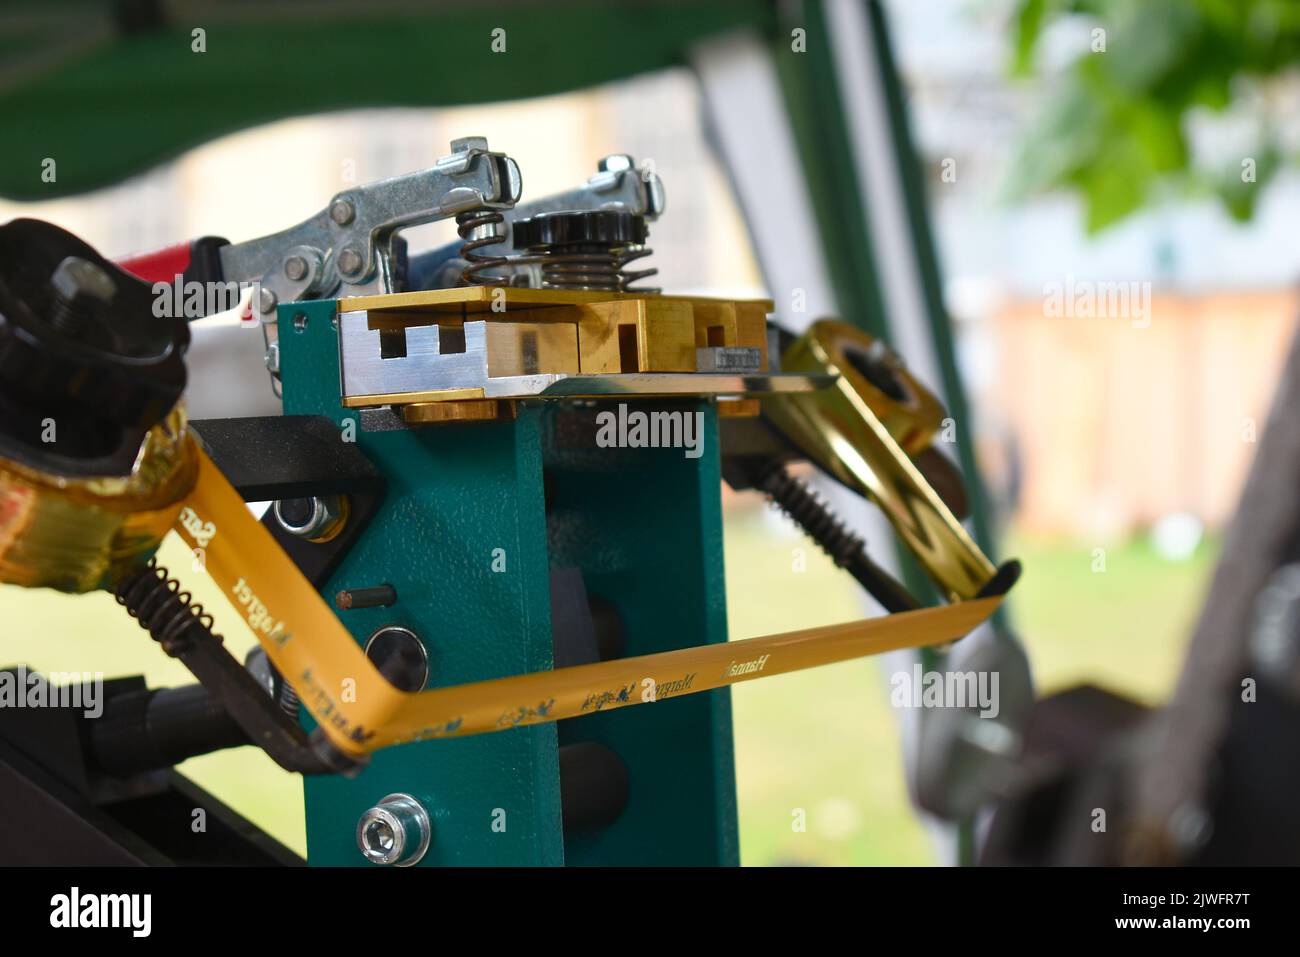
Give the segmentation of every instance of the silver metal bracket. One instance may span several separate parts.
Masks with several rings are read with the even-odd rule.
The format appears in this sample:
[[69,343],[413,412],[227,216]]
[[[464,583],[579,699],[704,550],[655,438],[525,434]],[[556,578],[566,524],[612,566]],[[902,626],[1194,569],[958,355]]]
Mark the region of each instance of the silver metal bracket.
[[[463,325],[463,341],[456,341],[454,350],[442,351],[441,330],[436,324],[407,327],[404,354],[385,358],[379,330],[370,328],[366,310],[339,314],[341,390],[345,403],[356,404],[376,395],[375,405],[390,403],[393,395],[480,390],[484,398],[573,399],[578,397],[704,395],[741,396],[813,391],[833,384],[835,376],[795,374],[772,374],[752,369],[715,367],[701,372],[647,372],[612,374],[574,374],[558,373],[494,374],[494,358],[488,346],[488,320],[466,321]],[[728,350],[735,354],[748,350]]]
[[222,271],[228,281],[260,283],[261,296],[251,305],[264,330],[268,353],[275,339],[274,326],[278,304],[310,299],[335,298],[395,292],[395,238],[402,229],[449,218],[477,208],[510,209],[519,199],[523,184],[517,163],[505,154],[489,150],[486,138],[473,137],[452,141],[452,152],[430,168],[339,192],[322,211],[300,224],[268,236],[220,248]]

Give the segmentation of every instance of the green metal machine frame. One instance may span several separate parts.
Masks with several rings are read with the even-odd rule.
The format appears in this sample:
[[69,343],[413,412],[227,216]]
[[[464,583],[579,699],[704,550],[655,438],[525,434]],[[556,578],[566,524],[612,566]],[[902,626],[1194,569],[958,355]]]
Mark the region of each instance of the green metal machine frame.
[[[626,654],[639,655],[726,640],[718,438],[714,407],[701,401],[705,430],[701,457],[687,458],[680,449],[598,449],[565,447],[560,406],[525,405],[513,421],[456,424],[355,434],[358,446],[387,476],[388,492],[378,513],[323,590],[324,594],[379,583],[395,585],[399,598],[393,607],[350,610],[340,616],[359,644],[389,623],[409,628],[421,639],[430,660],[430,688],[547,669],[552,665],[550,578],[552,568],[580,568],[587,590],[617,607],[626,631]],[[725,689],[684,698],[657,708],[632,708],[474,737],[411,744],[379,752],[360,776],[306,778],[308,860],[313,865],[360,864],[355,833],[362,812],[390,793],[410,793],[426,807],[433,822],[434,840],[419,866],[607,864],[725,865],[739,863],[730,699]],[[339,406],[336,303],[327,301],[281,306],[279,317],[285,412],[328,416],[342,428],[357,414]],[[561,827],[559,746],[596,741],[618,753],[629,770],[629,802],[612,826],[566,837]]]

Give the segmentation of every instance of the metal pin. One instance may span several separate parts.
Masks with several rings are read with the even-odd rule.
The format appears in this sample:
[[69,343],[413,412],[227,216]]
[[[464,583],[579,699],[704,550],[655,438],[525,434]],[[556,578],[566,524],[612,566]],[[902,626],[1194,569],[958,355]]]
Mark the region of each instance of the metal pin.
[[354,589],[345,589],[338,592],[335,599],[337,606],[342,610],[392,606],[397,600],[397,594],[395,588],[388,584]]

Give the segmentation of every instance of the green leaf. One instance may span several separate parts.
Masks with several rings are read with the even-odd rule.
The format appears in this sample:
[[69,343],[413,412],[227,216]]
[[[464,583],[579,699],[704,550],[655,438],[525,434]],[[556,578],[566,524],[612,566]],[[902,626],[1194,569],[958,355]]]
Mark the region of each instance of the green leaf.
[[1016,19],[1016,28],[1013,58],[1011,70],[1013,75],[1026,76],[1031,75],[1033,64],[1033,55],[1046,17],[1047,9],[1046,0],[1022,0]]

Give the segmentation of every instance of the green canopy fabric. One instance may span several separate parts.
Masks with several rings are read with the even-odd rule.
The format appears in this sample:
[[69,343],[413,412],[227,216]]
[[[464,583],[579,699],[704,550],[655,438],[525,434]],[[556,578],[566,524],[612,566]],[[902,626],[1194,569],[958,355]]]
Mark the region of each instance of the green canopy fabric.
[[[0,17],[0,195],[17,200],[50,199],[111,185],[220,135],[289,116],[368,107],[455,105],[556,94],[682,63],[684,50],[700,38],[740,27],[769,28],[775,20],[772,3],[751,0],[698,3],[561,4],[388,2],[199,2],[180,5],[174,15],[162,1],[77,3],[9,3]],[[54,181],[41,177],[48,158],[57,163]],[[201,29],[204,52],[196,52],[195,29]]]

